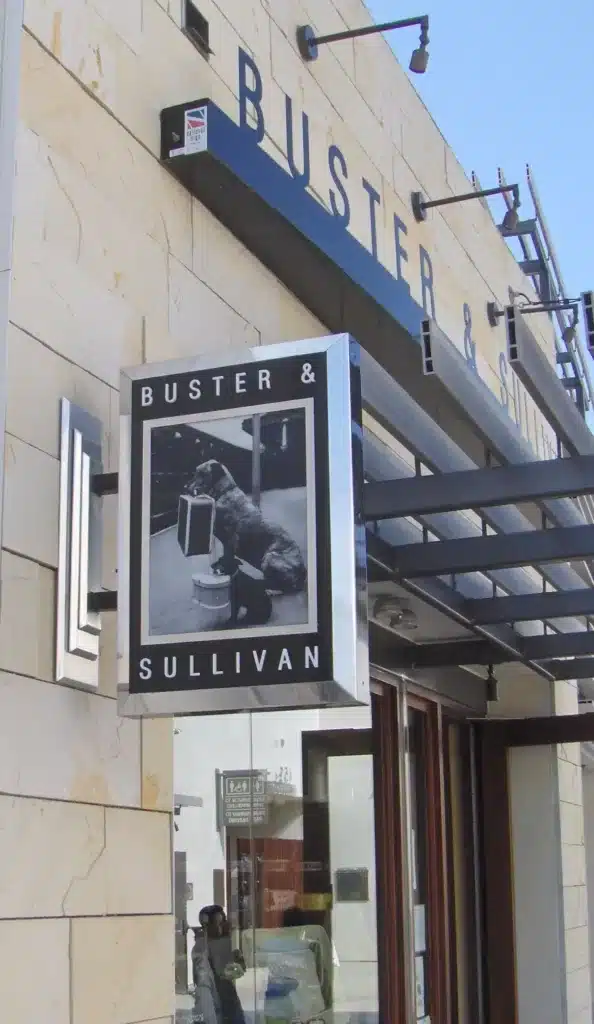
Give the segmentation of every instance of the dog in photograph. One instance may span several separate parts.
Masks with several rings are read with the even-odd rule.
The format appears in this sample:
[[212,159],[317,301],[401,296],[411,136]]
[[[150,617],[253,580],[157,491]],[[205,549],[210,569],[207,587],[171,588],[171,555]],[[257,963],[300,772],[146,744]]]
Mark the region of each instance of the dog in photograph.
[[228,623],[229,627],[263,625],[268,623],[272,615],[272,601],[266,589],[261,573],[256,577],[246,570],[246,563],[242,563],[233,555],[227,552],[213,565],[213,572],[217,575],[228,575],[230,579],[230,599],[231,609]]
[[226,467],[216,460],[212,459],[198,466],[186,489],[191,496],[208,495],[215,500],[214,534],[224,547],[225,557],[234,556],[261,571],[266,589],[281,594],[294,594],[303,591],[306,585],[307,571],[301,551],[287,531],[277,524],[266,519],[255,505],[239,487]]

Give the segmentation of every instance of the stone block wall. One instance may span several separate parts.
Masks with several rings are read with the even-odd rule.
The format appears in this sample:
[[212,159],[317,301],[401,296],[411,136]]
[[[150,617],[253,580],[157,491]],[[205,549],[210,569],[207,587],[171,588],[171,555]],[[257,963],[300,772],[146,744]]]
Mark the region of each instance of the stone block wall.
[[[58,414],[62,395],[85,407],[103,422],[107,472],[117,469],[119,371],[124,365],[327,333],[319,322],[159,165],[159,110],[169,105],[208,96],[238,122],[238,50],[247,51],[262,77],[266,151],[286,169],[286,93],[292,97],[296,161],[301,168],[301,110],[309,115],[312,193],[329,206],[328,146],[337,145],[348,162],[351,231],[368,249],[372,246],[369,188],[375,189],[377,258],[396,275],[395,215],[399,218],[400,270],[417,301],[429,301],[420,278],[426,252],[434,275],[434,316],[462,352],[468,307],[479,375],[500,396],[504,328],[490,329],[484,312],[487,300],[507,301],[508,289],[531,290],[486,208],[479,201],[432,212],[424,225],[414,224],[409,192],[421,188],[430,199],[469,190],[470,183],[382,38],[326,48],[315,66],[305,67],[296,52],[295,26],[310,21],[320,33],[365,23],[370,17],[359,0],[196,0],[209,25],[212,57],[206,62],[182,31],[182,0],[25,0],[21,38],[12,256],[10,300],[6,333],[6,410],[0,628],[0,1004],[2,1020],[48,1024],[166,1024],[174,1009],[171,839],[173,791],[172,723],[123,721],[116,715],[114,626],[105,615],[99,692],[91,694],[54,682],[54,629],[58,528]],[[533,406],[519,385],[509,409],[541,457],[549,453]],[[116,586],[116,502],[106,498],[105,587]],[[554,352],[547,321],[536,326],[547,354]]]

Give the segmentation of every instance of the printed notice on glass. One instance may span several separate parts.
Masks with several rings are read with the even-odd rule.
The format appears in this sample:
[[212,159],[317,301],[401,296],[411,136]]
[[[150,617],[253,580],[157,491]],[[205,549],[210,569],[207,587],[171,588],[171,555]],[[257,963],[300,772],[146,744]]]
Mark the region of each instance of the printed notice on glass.
[[417,904],[414,908],[414,933],[415,953],[423,953],[426,949],[426,917],[424,904]]

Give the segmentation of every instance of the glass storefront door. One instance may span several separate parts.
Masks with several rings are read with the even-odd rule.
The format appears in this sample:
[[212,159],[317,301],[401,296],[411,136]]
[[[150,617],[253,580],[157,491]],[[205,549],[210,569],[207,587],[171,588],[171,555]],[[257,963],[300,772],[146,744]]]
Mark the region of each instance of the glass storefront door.
[[480,1001],[479,903],[474,801],[474,768],[472,756],[472,727],[450,716],[439,704],[407,694],[405,705],[406,727],[407,830],[409,867],[410,973],[412,982],[411,1019],[418,1024],[439,1024],[451,1020],[464,1024],[482,1019]]
[[377,1024],[443,1024],[454,1019],[463,1023],[481,1020],[478,884],[473,786],[472,727],[451,716],[437,704],[390,684],[373,696],[373,716],[370,708],[273,712],[185,719],[175,724],[175,802],[176,1024]]
[[373,755],[370,708],[275,712],[186,719],[177,723],[175,753],[176,976],[177,1024],[284,1024],[290,1022],[373,1024],[379,1020],[378,993]]

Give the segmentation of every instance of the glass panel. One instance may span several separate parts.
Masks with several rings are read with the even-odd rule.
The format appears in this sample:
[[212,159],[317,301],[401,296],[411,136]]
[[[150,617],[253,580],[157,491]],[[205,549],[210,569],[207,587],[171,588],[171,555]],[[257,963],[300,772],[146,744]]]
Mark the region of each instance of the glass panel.
[[430,1024],[429,927],[427,841],[427,802],[425,714],[417,709],[408,708],[408,769],[410,812],[410,843],[413,931],[413,960],[415,987],[415,1003],[413,1007],[416,1021]]
[[369,708],[319,711],[289,711],[182,720],[177,727],[175,755],[177,805],[175,843],[176,856],[177,1024],[236,1024],[326,1021],[333,1024],[374,1024],[378,1018],[373,767]]
[[[231,836],[250,835],[251,804],[257,804],[257,796],[252,796],[250,721],[248,714],[179,720],[176,724],[174,752],[175,812],[174,818],[176,945],[176,1024],[225,1024],[240,1020],[241,1003],[236,988],[234,974],[243,973],[238,937],[240,917],[247,912],[242,893],[245,872],[243,859],[235,851]],[[223,800],[223,782],[233,791]],[[223,822],[232,819],[236,825],[227,829]]]

